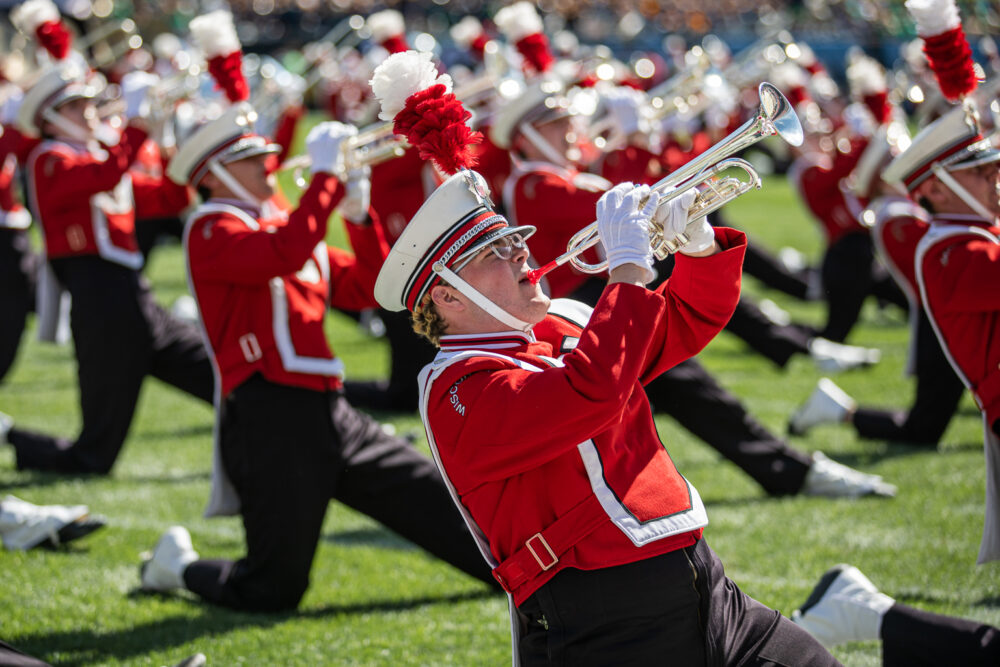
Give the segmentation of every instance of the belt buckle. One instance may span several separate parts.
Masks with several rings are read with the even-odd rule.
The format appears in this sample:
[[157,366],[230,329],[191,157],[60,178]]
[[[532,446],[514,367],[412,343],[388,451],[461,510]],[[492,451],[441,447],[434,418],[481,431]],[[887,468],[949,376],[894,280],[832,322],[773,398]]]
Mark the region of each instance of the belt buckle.
[[[547,571],[553,567],[558,563],[559,559],[556,555],[540,532],[528,538],[525,542],[525,546],[529,551],[543,571]],[[551,563],[545,564],[532,545],[532,540],[537,539],[541,544],[551,559]]]

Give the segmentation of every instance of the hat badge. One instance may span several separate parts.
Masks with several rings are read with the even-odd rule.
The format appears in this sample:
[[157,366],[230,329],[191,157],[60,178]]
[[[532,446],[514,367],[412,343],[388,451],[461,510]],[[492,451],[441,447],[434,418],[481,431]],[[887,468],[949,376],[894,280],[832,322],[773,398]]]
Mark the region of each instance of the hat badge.
[[483,178],[471,170],[463,170],[462,175],[469,190],[480,204],[491,210],[494,208],[490,195],[489,190]]

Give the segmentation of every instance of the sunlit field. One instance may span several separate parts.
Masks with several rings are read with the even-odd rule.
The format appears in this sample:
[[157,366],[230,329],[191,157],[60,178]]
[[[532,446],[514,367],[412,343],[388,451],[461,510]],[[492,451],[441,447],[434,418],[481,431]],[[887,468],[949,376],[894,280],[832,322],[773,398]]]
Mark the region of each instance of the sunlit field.
[[[206,557],[239,557],[244,547],[239,518],[203,519],[211,479],[212,409],[149,378],[124,450],[109,478],[69,478],[16,472],[11,448],[0,448],[0,489],[37,503],[85,503],[108,519],[108,528],[61,551],[0,552],[0,639],[58,665],[121,664],[170,665],[200,650],[212,665],[505,665],[511,661],[506,599],[429,556],[366,517],[331,503],[312,573],[312,584],[297,613],[253,615],[206,606],[190,595],[149,595],[138,592],[140,559],[166,527],[180,523],[190,528],[196,548]],[[846,464],[881,475],[900,488],[897,499],[830,500],[811,498],[770,499],[752,480],[666,417],[656,419],[659,430],[679,468],[701,490],[711,521],[704,535],[726,564],[728,574],[750,595],[790,616],[827,568],[842,561],[856,565],[887,593],[915,607],[1000,624],[1000,567],[974,565],[982,526],[984,486],[981,420],[972,400],[966,397],[937,451],[858,439],[851,428],[822,426],[791,442],[805,451],[819,450]],[[35,342],[32,320],[14,369],[0,388],[0,408],[23,425],[70,436],[80,426],[72,349]],[[821,374],[807,358],[795,359],[782,371],[724,332],[699,357],[772,431],[784,435],[787,418],[809,394]],[[883,358],[875,368],[838,375],[835,381],[864,404],[907,406],[914,387],[902,374],[908,338],[905,314],[870,302],[849,342],[880,348]],[[773,249],[792,245],[817,261],[822,249],[818,225],[808,219],[782,177],[770,177],[761,192],[747,195],[727,208],[728,217],[747,231],[752,241]],[[331,313],[328,333],[353,378],[381,377],[387,375],[387,346],[361,331],[353,319]],[[147,271],[161,302],[168,305],[187,290],[180,246],[170,243],[157,248]],[[800,322],[820,324],[824,316],[822,304],[798,302],[746,278],[743,289],[755,297],[772,299]],[[880,665],[880,646],[867,643],[840,647],[834,654],[847,665]],[[418,432],[420,448],[427,449],[417,414],[378,414],[400,432]],[[335,220],[330,240],[344,238]]]

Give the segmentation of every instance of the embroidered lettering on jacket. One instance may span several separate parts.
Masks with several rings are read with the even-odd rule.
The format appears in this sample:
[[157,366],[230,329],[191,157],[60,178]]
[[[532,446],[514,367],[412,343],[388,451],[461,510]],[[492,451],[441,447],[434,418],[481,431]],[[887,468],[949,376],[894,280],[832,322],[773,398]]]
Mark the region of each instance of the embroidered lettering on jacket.
[[458,396],[458,388],[470,375],[465,375],[458,379],[450,388],[448,392],[448,399],[455,411],[461,416],[465,416],[466,407],[460,400]]

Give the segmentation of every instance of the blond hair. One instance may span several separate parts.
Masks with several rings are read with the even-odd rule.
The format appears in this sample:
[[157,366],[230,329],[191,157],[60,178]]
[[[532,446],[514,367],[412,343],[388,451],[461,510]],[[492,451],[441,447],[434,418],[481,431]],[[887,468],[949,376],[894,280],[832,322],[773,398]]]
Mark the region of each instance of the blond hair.
[[429,292],[427,292],[413,311],[411,317],[412,328],[418,334],[424,337],[436,346],[439,346],[440,339],[446,329],[446,323],[438,312]]

